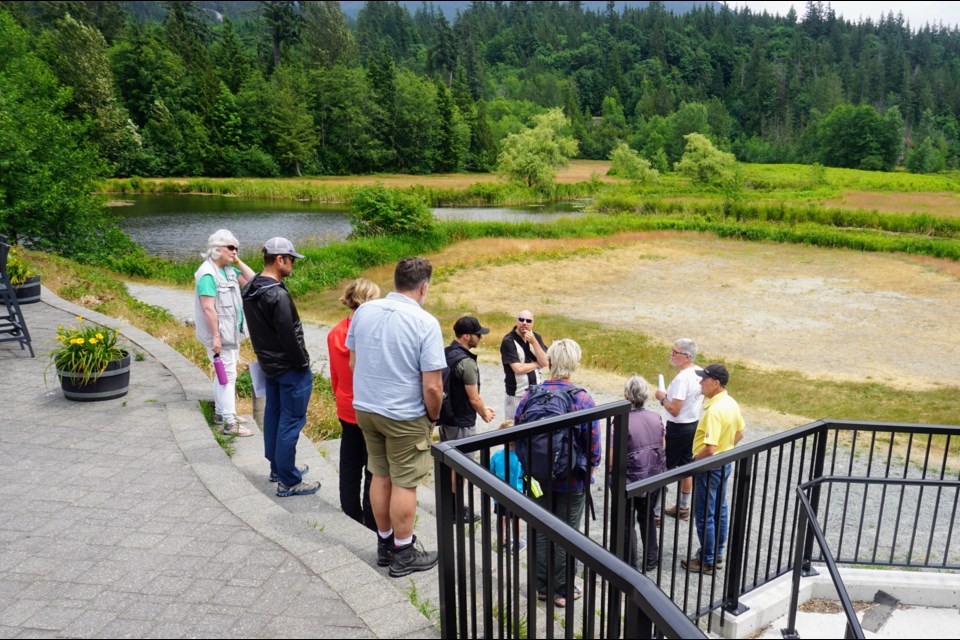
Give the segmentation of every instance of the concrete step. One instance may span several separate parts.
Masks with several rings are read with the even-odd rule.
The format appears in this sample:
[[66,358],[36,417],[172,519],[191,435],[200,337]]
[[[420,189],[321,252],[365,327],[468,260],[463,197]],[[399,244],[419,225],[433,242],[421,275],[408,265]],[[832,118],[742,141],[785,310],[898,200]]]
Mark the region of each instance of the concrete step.
[[[339,506],[339,440],[327,441],[316,445],[302,434],[297,447],[297,465],[308,464],[310,469],[306,479],[321,481],[321,488],[316,495],[304,496],[276,497],[276,484],[268,482],[269,466],[263,455],[263,439],[257,436],[234,439],[233,463],[252,485],[293,518],[313,530],[318,540],[330,543],[358,560],[348,564],[349,571],[337,570],[333,578],[343,586],[341,594],[345,601],[360,612],[372,602],[388,602],[391,607],[411,608],[425,615],[435,626],[417,637],[432,637],[439,634],[439,586],[436,569],[401,578],[390,578],[387,568],[378,567],[376,561],[376,534],[344,514]],[[432,487],[422,487],[417,491],[420,504],[415,532],[427,550],[436,551],[436,525],[434,520]],[[337,566],[343,566],[343,558],[337,558]],[[257,429],[251,418],[249,428]]]

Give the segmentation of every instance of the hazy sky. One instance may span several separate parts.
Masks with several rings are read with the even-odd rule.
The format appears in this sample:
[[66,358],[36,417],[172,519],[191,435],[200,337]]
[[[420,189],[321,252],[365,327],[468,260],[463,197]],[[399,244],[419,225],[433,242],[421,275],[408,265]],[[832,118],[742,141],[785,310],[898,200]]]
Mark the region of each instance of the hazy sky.
[[[906,2],[872,1],[868,2],[852,1],[834,1],[829,3],[836,14],[843,16],[846,20],[856,22],[862,18],[870,17],[874,22],[891,11],[896,14],[901,11],[914,31],[927,23],[936,24],[942,21],[945,26],[952,26],[960,24],[960,2],[951,1],[925,2],[912,1]],[[807,1],[728,1],[729,6],[749,6],[752,11],[760,12],[764,10],[772,14],[786,14],[792,4],[799,17],[803,17]],[[829,2],[823,1],[825,7]]]

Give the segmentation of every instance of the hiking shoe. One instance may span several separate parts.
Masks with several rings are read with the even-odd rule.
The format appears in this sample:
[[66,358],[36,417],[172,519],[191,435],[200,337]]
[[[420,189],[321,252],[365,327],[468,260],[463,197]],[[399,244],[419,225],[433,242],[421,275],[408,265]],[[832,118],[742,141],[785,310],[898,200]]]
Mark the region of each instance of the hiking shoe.
[[518,554],[526,548],[527,544],[525,539],[518,539],[513,542],[513,544],[508,546],[507,542],[500,542],[500,548],[504,550],[508,553],[514,554]]
[[[302,477],[307,474],[309,470],[309,465],[305,464],[296,468],[300,473]],[[268,479],[272,483],[277,483],[280,481],[279,476],[271,472]]]
[[682,559],[680,563],[683,568],[689,572],[698,573],[702,573],[706,575],[714,575],[714,565],[710,564],[702,563],[699,558],[695,558]]
[[277,488],[276,495],[279,497],[287,497],[297,495],[307,495],[316,493],[320,488],[322,484],[318,481],[312,482],[302,482],[292,487],[288,487],[281,482],[277,482]]
[[438,564],[438,554],[434,552],[426,552],[415,536],[413,542],[401,548],[394,547],[392,560],[390,564],[389,573],[390,577],[403,577],[414,572],[430,570]]
[[458,516],[457,522],[463,522],[461,523],[471,524],[477,522],[482,518],[478,513],[471,512],[469,506],[464,506],[462,512]]
[[386,540],[378,535],[377,554],[377,565],[381,567],[386,567],[390,565],[393,557],[394,547],[394,537],[392,533]]
[[664,514],[670,517],[678,518],[680,520],[685,521],[689,520],[689,508],[679,509],[677,505],[672,506],[667,508],[664,512]]

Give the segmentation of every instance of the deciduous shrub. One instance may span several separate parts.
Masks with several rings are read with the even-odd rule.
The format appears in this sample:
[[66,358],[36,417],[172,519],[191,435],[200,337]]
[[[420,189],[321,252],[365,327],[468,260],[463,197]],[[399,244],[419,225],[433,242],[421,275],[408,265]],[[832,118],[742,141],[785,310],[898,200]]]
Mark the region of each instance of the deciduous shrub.
[[709,139],[697,132],[685,135],[686,147],[680,162],[676,163],[675,168],[677,172],[690,178],[694,183],[699,184],[719,186],[734,179],[736,175],[736,160],[733,154],[716,149]]
[[351,197],[350,219],[353,226],[353,234],[358,237],[368,237],[404,234],[418,236],[427,235],[433,228],[434,220],[431,212],[423,200],[415,195],[385,188],[379,186],[363,187],[356,190]]
[[613,149],[609,157],[612,165],[608,175],[624,178],[643,183],[655,182],[659,177],[659,172],[653,168],[648,160],[642,157],[636,150],[632,149],[624,142]]

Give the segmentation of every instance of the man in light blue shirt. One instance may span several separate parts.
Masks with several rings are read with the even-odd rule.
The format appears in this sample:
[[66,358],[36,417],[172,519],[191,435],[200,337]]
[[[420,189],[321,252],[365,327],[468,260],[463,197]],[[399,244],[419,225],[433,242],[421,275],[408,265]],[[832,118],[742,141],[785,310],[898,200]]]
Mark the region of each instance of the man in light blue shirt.
[[406,576],[413,572],[429,570],[437,564],[437,553],[427,553],[416,541],[413,531],[417,503],[416,488],[433,472],[430,451],[433,427],[439,415],[443,397],[442,372],[446,364],[440,327],[437,319],[423,309],[432,272],[432,265],[423,258],[405,258],[398,263],[394,275],[395,291],[383,299],[366,302],[356,310],[346,338],[354,380],[354,409],[368,449],[368,468],[373,476],[370,499],[378,529],[378,566],[390,566],[389,572],[392,577]]

